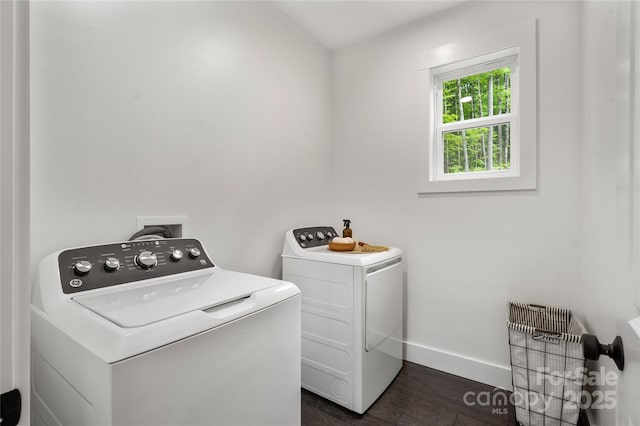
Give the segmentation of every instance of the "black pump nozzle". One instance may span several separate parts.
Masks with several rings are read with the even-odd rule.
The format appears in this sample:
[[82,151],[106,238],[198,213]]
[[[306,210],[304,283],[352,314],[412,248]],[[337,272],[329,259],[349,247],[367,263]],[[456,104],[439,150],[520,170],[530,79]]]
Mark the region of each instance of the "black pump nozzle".
[[344,225],[345,228],[349,228],[350,224],[351,221],[348,219],[343,219]]

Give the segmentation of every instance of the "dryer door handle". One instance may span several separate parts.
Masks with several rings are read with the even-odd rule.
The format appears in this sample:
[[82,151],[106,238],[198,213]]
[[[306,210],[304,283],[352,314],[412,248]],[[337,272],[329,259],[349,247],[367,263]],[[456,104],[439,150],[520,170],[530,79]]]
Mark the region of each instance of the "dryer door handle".
[[367,269],[366,272],[367,275],[384,270],[390,268],[399,263],[401,263],[402,259],[401,258],[398,258],[379,264],[373,266]]

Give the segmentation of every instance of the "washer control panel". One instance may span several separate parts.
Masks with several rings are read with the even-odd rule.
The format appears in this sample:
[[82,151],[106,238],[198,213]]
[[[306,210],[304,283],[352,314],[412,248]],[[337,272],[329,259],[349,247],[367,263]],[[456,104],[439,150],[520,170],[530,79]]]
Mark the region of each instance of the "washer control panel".
[[215,266],[207,256],[200,242],[195,239],[164,239],[154,240],[131,241],[72,249],[61,252],[58,257],[58,263],[63,293],[68,294],[180,273],[214,267]]
[[311,227],[296,229],[293,230],[293,234],[295,239],[302,248],[309,248],[327,245],[335,237],[340,236],[333,227],[325,226],[321,226],[319,227]]

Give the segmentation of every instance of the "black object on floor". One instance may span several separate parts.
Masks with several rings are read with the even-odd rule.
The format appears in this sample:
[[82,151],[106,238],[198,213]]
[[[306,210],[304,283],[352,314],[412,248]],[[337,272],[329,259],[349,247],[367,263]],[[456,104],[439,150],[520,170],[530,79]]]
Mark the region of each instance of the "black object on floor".
[[0,417],[2,426],[13,426],[17,425],[20,419],[22,406],[21,395],[18,389],[14,389],[0,395]]

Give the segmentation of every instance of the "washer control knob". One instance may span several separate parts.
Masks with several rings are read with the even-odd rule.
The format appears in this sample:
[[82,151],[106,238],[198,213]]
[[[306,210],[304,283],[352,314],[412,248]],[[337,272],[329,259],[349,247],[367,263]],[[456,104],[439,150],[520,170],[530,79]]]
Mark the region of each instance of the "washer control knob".
[[79,261],[75,263],[73,267],[75,272],[82,275],[88,274],[91,270],[92,269],[92,265],[89,261],[83,260],[84,261]]
[[326,234],[327,239],[328,238],[331,238],[335,235],[330,231],[329,230]]
[[110,272],[118,270],[120,267],[120,263],[119,259],[112,257],[110,257],[105,260],[104,267],[106,271]]
[[321,240],[322,240],[326,237],[324,235],[321,231],[317,231],[316,233],[316,237]]
[[183,255],[183,253],[182,251],[178,249],[173,249],[170,256],[171,260],[176,261],[176,262],[182,259]]
[[190,257],[195,259],[201,255],[201,253],[199,249],[194,247],[188,250],[189,254]]
[[307,237],[309,240],[313,240],[314,238],[313,234],[309,233],[307,236]]
[[306,237],[304,234],[300,234],[298,238],[299,240],[303,242],[306,241],[307,238]]
[[135,263],[139,266],[144,269],[148,269],[157,265],[157,256],[153,253],[149,251],[144,251],[135,257]]

